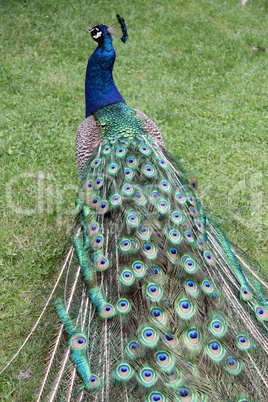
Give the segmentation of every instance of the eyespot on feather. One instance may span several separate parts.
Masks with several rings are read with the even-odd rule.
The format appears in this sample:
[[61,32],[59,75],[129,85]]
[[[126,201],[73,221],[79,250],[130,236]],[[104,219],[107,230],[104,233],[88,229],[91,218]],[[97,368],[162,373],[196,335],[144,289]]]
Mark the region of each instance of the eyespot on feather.
[[122,203],[122,198],[120,194],[114,194],[111,198],[110,203],[112,207],[120,206]]
[[93,188],[93,184],[92,180],[89,180],[85,182],[83,186],[86,192],[90,192],[92,191],[94,187]]
[[184,233],[185,238],[190,244],[194,244],[195,241],[193,236],[191,232],[188,230],[187,229]]
[[121,251],[125,253],[129,252],[131,249],[132,245],[130,240],[126,238],[123,238],[120,242],[120,246],[119,246]]
[[121,147],[117,148],[116,152],[116,156],[121,159],[123,159],[125,157],[126,153],[126,149],[124,147]]
[[99,230],[99,226],[97,222],[93,222],[89,225],[88,230],[88,234],[90,237],[97,234]]
[[137,165],[137,159],[133,157],[129,157],[127,160],[127,163],[128,167],[135,168]]
[[176,397],[177,400],[183,402],[195,402],[195,397],[192,390],[188,387],[181,386],[179,389],[177,394]]
[[203,255],[205,261],[210,265],[214,265],[216,264],[216,260],[214,255],[208,250],[204,250]]
[[150,283],[147,285],[146,292],[147,296],[153,301],[157,301],[161,299],[162,297],[162,291],[161,287],[156,284],[152,283]]
[[166,315],[164,311],[163,311],[159,308],[152,308],[151,311],[151,315],[154,321],[155,322],[159,323],[163,325],[167,324],[166,323]]
[[127,225],[131,226],[132,227],[136,227],[138,226],[140,222],[140,218],[135,214],[133,213],[129,213],[127,216],[126,221]]
[[126,269],[121,273],[120,278],[121,281],[124,285],[129,286],[133,284],[135,279],[133,274],[131,270],[127,269]]
[[146,402],[167,402],[167,400],[163,393],[162,393],[158,391],[155,391],[151,392],[148,396],[146,400]]
[[156,171],[152,165],[146,164],[148,165],[145,165],[142,169],[143,174],[147,177],[150,178],[151,178],[155,177],[156,173]]
[[138,191],[139,192],[136,192],[134,196],[134,201],[137,203],[135,204],[141,205],[141,206],[146,204],[146,199],[143,193]]
[[217,341],[212,341],[207,345],[206,349],[209,356],[211,358],[214,360],[218,361],[222,360],[225,354],[225,351],[221,344]]
[[194,221],[196,226],[199,231],[199,232],[204,233],[205,231],[204,227],[202,223],[199,219],[195,219]]
[[150,195],[150,201],[154,204],[159,200],[160,196],[157,190],[153,190]]
[[101,383],[99,378],[98,376],[93,374],[93,376],[92,374],[89,378],[89,384],[90,388],[93,388],[94,389],[100,386]]
[[170,183],[166,180],[161,180],[160,185],[161,186],[159,186],[161,190],[168,194],[169,192],[170,194],[171,188]]
[[103,236],[99,234],[97,234],[97,235],[93,237],[91,243],[93,248],[98,249],[96,248],[101,248],[103,246],[104,242]]
[[119,299],[117,303],[117,310],[121,313],[125,313],[123,314],[129,313],[130,309],[131,311],[131,306],[128,300],[121,298],[123,299]]
[[180,212],[176,210],[172,213],[171,218],[171,220],[176,224],[181,224],[183,222],[184,218],[184,217],[181,212]]
[[180,205],[184,205],[186,202],[186,198],[181,192],[177,192],[175,195],[175,199]]
[[148,240],[150,238],[151,234],[151,229],[147,226],[144,226],[140,227],[138,231],[138,235],[141,239]]
[[94,188],[97,189],[101,188],[103,184],[103,179],[100,177],[99,177],[95,180],[94,184]]
[[145,277],[144,276],[146,272],[146,267],[144,263],[140,261],[134,261],[133,265],[132,263],[132,268],[135,276],[139,278]]
[[168,234],[168,237],[169,239],[172,243],[177,245],[178,244],[182,241],[183,238],[180,232],[176,230],[172,229],[171,229]]
[[159,367],[163,369],[168,370],[172,369],[174,364],[174,360],[169,352],[165,351],[160,351],[155,354],[156,363],[160,366]]
[[218,317],[212,320],[210,324],[210,330],[213,335],[219,337],[223,336],[226,332],[227,328],[224,321]]
[[165,230],[168,234],[171,229],[171,226],[170,225],[166,225]]
[[216,305],[219,304],[220,300],[220,299],[217,293],[213,292],[215,293],[212,293],[208,295],[211,302]]
[[96,197],[91,197],[88,203],[91,208],[94,209],[96,208],[99,202],[99,198],[95,196]]
[[157,255],[157,250],[155,246],[151,243],[145,243],[143,247],[143,251],[147,258],[150,259],[155,259]]
[[194,348],[198,348],[200,346],[201,342],[201,337],[199,332],[195,329],[190,329],[185,335],[185,340],[187,345]]
[[165,160],[161,158],[158,160],[158,162],[159,166],[165,170],[168,170],[169,168],[169,167]]
[[153,328],[149,327],[146,327],[142,330],[141,334],[140,339],[143,344],[149,347],[155,347],[158,341],[158,334]]
[[153,276],[155,280],[160,280],[162,277],[162,270],[155,266],[151,268],[150,272],[152,276]]
[[251,347],[251,343],[248,337],[242,334],[239,334],[236,339],[236,343],[237,347],[241,350],[249,350]]
[[237,375],[241,372],[241,369],[242,367],[240,363],[236,358],[232,357],[228,357],[225,361],[225,368],[230,374]]
[[91,163],[91,167],[93,168],[97,168],[100,164],[101,160],[98,158],[94,159]]
[[153,147],[154,148],[158,150],[159,150],[159,148],[156,143],[155,143],[151,141],[150,142],[150,143]]
[[201,287],[203,291],[207,294],[209,294],[213,293],[214,289],[213,284],[208,280],[203,280]]
[[194,314],[195,310],[193,303],[189,301],[186,299],[181,299],[177,304],[177,311],[180,317],[187,320],[191,318]]
[[188,193],[187,196],[187,200],[190,204],[194,206],[196,205],[196,201],[194,196],[192,194]]
[[190,187],[194,192],[197,191],[198,187],[198,179],[195,177],[194,177],[190,180],[189,185]]
[[146,146],[145,145],[141,145],[139,149],[139,150],[143,155],[148,156],[151,154],[151,150]]
[[123,186],[122,192],[124,195],[131,196],[134,194],[135,190],[135,189],[131,184],[127,183],[126,182]]
[[185,281],[185,287],[186,291],[193,295],[194,296],[196,296],[198,292],[198,288],[196,283],[192,280],[189,280],[189,279]]
[[75,336],[71,339],[71,347],[76,350],[80,350],[86,347],[87,343],[87,340],[85,335],[83,334],[79,334]]
[[165,334],[164,336],[164,340],[167,345],[173,348],[176,348],[178,344],[178,340],[176,336],[171,332],[169,334]]
[[178,260],[178,249],[176,247],[172,247],[167,251],[167,255],[171,263],[176,263]]
[[157,214],[155,218],[156,222],[154,223],[157,223],[160,228],[162,226],[161,222],[164,220],[164,216],[160,214],[158,214],[158,216]]
[[262,321],[266,321],[268,318],[268,312],[264,307],[260,306],[255,306],[255,311],[256,317]]
[[137,253],[135,252],[139,251],[140,247],[139,242],[137,240],[131,239],[131,252],[133,253]]
[[105,214],[107,211],[109,207],[109,205],[107,201],[105,200],[100,200],[97,206],[97,210],[99,214]]
[[203,239],[200,237],[197,239],[197,245],[199,249],[203,251],[207,249],[207,246]]
[[136,357],[139,349],[139,346],[137,342],[135,341],[130,341],[126,347],[126,349],[125,349],[128,355],[133,358]]
[[132,169],[128,168],[125,168],[124,170],[124,174],[126,178],[126,179],[131,180],[132,180],[135,174],[135,173]]
[[110,318],[114,316],[115,314],[115,310],[113,306],[111,304],[105,303],[103,306],[100,314],[102,318]]
[[117,366],[116,371],[116,376],[118,380],[125,381],[129,380],[133,375],[133,370],[129,364],[127,363],[121,363],[121,364]]
[[110,146],[106,145],[107,146],[103,146],[102,149],[102,155],[106,157],[107,156],[111,153],[111,149],[112,150]]
[[179,385],[180,377],[178,370],[175,368],[174,368],[170,370],[165,372],[164,375],[165,375],[165,379],[170,386],[171,384],[172,388],[173,388],[178,385]]
[[157,380],[157,375],[156,371],[149,367],[145,366],[140,371],[138,375],[138,379],[141,384],[146,387],[150,387],[155,384],[155,383]]
[[242,286],[240,290],[240,293],[242,300],[247,301],[252,300],[252,294],[249,289],[248,289],[244,286]]
[[192,258],[186,254],[181,259],[181,261],[185,271],[190,274],[193,274],[197,272],[199,267],[198,266],[196,262],[195,262],[193,258]]
[[199,216],[199,212],[196,207],[191,207],[190,210],[191,215],[196,218],[200,217]]
[[117,173],[119,169],[119,165],[114,162],[113,162],[109,164],[107,168],[107,173],[112,176],[115,176]]
[[96,262],[96,266],[98,270],[99,271],[103,271],[109,268],[109,261],[106,257],[102,256],[101,255],[98,259],[97,264]]

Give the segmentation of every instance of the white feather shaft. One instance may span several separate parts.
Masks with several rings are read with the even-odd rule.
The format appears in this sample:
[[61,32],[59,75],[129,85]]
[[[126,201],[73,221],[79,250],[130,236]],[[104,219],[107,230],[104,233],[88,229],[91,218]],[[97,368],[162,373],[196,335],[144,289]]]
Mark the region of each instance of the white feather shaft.
[[41,320],[43,315],[45,312],[54,294],[59,282],[62,275],[66,267],[67,263],[72,256],[74,249],[73,245],[69,251],[62,268],[60,272],[52,290],[42,311],[32,329],[29,334],[26,338],[21,346],[12,358],[0,373],[0,376],[14,360],[18,355],[24,347],[37,327]]
[[76,377],[76,367],[74,367],[72,374],[69,388],[67,398],[68,396],[67,401],[67,402],[71,402],[72,398],[72,391],[74,386],[74,382]]
[[232,251],[235,256],[243,265],[261,284],[268,289],[268,285],[252,270],[238,254],[232,249]]
[[254,367],[258,373],[266,387],[267,389],[268,387],[268,385],[257,366],[253,360],[250,354],[248,353],[247,353],[250,360],[254,366]]
[[[62,334],[64,326],[62,323],[52,354],[47,368],[47,370],[44,379],[42,383],[40,391],[38,397],[37,402],[39,402],[43,393],[45,385],[47,381],[49,373],[53,363],[59,344]],[[72,287],[71,292],[66,310],[67,314],[68,313],[74,294],[77,284],[80,273],[80,266],[79,266],[76,273],[74,282]],[[57,392],[59,382],[58,381],[55,388],[52,392],[50,401],[52,402],[54,399]],[[59,374],[59,379],[62,374],[63,374],[63,370],[62,368]]]

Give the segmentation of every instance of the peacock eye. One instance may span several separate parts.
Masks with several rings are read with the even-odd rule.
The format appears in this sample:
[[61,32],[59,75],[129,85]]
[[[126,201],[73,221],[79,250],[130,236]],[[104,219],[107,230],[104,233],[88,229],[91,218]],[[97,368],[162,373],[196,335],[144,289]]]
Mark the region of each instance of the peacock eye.
[[102,34],[102,32],[97,28],[92,28],[90,32],[91,36],[95,39],[99,38]]
[[99,31],[98,28],[93,28],[93,30],[92,28],[90,32],[91,34],[92,35],[97,35],[95,34]]

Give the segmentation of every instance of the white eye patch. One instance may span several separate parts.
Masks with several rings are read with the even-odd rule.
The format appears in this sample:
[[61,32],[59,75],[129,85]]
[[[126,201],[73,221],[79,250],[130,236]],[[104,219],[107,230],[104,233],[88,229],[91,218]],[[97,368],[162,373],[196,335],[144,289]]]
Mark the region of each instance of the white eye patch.
[[99,38],[102,34],[102,32],[100,31],[98,32],[96,32],[98,33],[92,36],[95,40],[96,39]]

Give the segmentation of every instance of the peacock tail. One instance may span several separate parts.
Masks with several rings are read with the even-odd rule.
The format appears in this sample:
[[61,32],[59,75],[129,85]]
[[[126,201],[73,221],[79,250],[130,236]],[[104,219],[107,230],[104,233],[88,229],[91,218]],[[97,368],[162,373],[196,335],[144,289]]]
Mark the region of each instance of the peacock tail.
[[57,300],[56,308],[62,324],[60,336],[57,340],[52,363],[46,373],[42,397],[46,400],[61,400],[116,401],[226,401],[263,401],[267,391],[267,341],[265,334],[267,327],[267,304],[258,284],[238,262],[224,236],[217,226],[210,222],[195,194],[198,180],[189,178],[180,165],[158,145],[153,136],[144,129],[145,123],[135,112],[123,103],[115,103],[101,109],[94,115],[100,131],[100,144],[95,147],[81,174],[81,186],[77,201],[78,215],[72,243],[77,257],[72,259],[64,280],[66,298]]
[[[77,200],[77,217],[67,256],[55,286],[58,290],[54,304],[61,323],[56,335],[37,395],[37,401],[123,401],[168,402],[223,401],[244,402],[266,400],[268,384],[267,371],[267,301],[263,289],[268,287],[260,282],[244,255],[227,241],[217,224],[209,219],[196,195],[198,180],[187,174],[180,163],[167,153],[158,127],[144,114],[127,106],[123,100],[107,103],[105,99],[102,107],[88,114],[77,133],[77,158],[81,184]],[[101,25],[91,29],[91,34],[101,48],[100,38],[106,30]],[[125,38],[127,34],[123,18],[119,18]],[[94,110],[92,103],[87,103],[87,110]],[[111,87],[115,97],[120,95]]]

